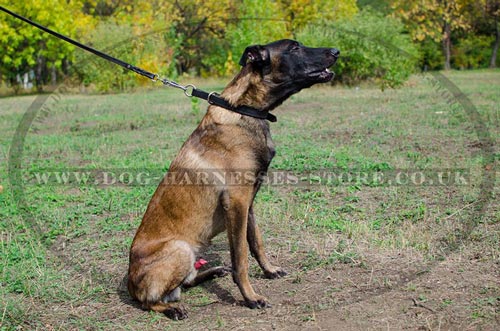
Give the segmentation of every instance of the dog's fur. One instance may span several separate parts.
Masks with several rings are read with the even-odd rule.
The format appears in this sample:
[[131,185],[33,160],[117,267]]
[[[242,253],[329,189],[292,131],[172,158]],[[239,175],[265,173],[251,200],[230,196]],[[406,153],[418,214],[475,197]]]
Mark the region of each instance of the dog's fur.
[[[169,171],[153,195],[131,247],[128,280],[128,289],[132,297],[141,302],[144,308],[165,313],[176,320],[187,317],[185,310],[174,301],[180,300],[180,286],[188,287],[196,285],[203,281],[232,272],[233,279],[239,288],[248,306],[252,308],[261,308],[269,306],[267,300],[254,292],[248,278],[248,247],[267,278],[277,278],[286,274],[284,270],[271,264],[265,254],[261,235],[255,220],[252,204],[261,183],[259,175],[266,172],[275,152],[267,121],[246,116],[215,106],[210,106],[202,121],[182,147],[178,155],[172,163]],[[272,110],[293,94],[315,84],[332,80],[333,74],[327,68],[334,64],[339,54],[336,49],[324,48],[307,48],[292,40],[283,40],[262,46],[251,46],[246,49],[241,59],[242,70],[223,91],[222,96],[234,106],[244,105],[267,111]],[[227,229],[232,268],[215,267],[199,273],[193,265],[201,248],[209,244],[212,238]],[[238,182],[209,184],[213,171],[225,174],[244,171],[244,176],[236,176]],[[199,172],[205,172],[202,183],[194,183],[184,179],[196,177]]]

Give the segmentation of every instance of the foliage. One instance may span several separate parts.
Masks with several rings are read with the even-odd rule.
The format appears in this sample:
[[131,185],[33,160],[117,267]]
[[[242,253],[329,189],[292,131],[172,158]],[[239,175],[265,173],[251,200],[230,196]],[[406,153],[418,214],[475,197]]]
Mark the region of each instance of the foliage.
[[357,4],[360,9],[362,9],[366,7],[370,7],[372,9],[385,15],[387,15],[391,14],[391,5],[392,1],[390,0],[357,0]]
[[276,40],[292,36],[286,30],[286,21],[279,14],[277,3],[270,3],[265,0],[242,0],[241,5],[238,11],[238,19],[230,23],[226,37],[231,47],[228,53],[224,74],[234,74],[235,69],[238,65],[241,55],[247,46],[255,44],[264,44]]
[[443,69],[444,58],[443,54],[441,50],[440,44],[431,39],[425,39],[420,43],[419,52],[420,66],[425,70],[439,70]]
[[[19,84],[15,76],[34,70],[37,85],[41,90],[42,84],[46,83],[49,75],[45,74],[49,68],[61,69],[64,61],[72,58],[73,46],[39,30],[2,12],[0,12],[0,58],[2,62],[0,73],[9,82],[13,85]],[[74,37],[78,34],[82,33],[92,26],[92,19],[80,11],[82,1],[51,0],[42,2],[34,0],[18,1],[0,0],[0,5],[4,6],[9,9],[62,33]]]
[[382,88],[389,87],[395,87],[401,85],[415,69],[417,61],[417,52],[408,35],[404,33],[404,26],[398,21],[389,17],[385,17],[366,8],[351,19],[339,20],[334,27],[327,25],[310,25],[298,34],[298,39],[307,44],[318,45],[330,45],[341,50],[341,57],[334,69],[337,74],[336,79],[348,84],[356,84],[363,80],[374,79],[379,82]]
[[[43,2],[33,0],[19,1],[0,0],[0,4],[57,31],[104,50],[137,66],[174,78],[181,74],[204,76],[231,76],[238,68],[238,61],[244,48],[252,44],[262,44],[282,38],[300,38],[307,44],[335,45],[342,49],[342,59],[336,69],[344,83],[353,83],[368,79],[378,80],[384,86],[396,86],[405,80],[414,61],[396,55],[387,56],[387,46],[417,56],[419,65],[428,69],[440,69],[449,65],[458,68],[473,68],[494,65],[500,42],[500,2],[496,0],[409,0],[378,0],[374,1],[334,0],[240,0],[236,1],[224,0],[147,1],[143,0],[50,0]],[[70,68],[79,82],[103,92],[127,89],[143,84],[145,80],[128,73],[123,75],[120,68],[106,63],[5,14],[0,12],[0,81],[16,89],[20,89],[18,77],[31,72],[39,89],[44,85],[60,82]],[[385,16],[403,20],[406,31],[394,20]],[[374,8],[382,14],[376,15],[369,8]],[[383,43],[374,47],[374,39]],[[409,35],[415,46],[408,45]],[[350,31],[347,36],[338,31]],[[494,40],[488,47],[487,40]]]
[[470,22],[465,15],[465,9],[472,0],[452,0],[448,1],[438,0],[398,0],[393,3],[393,8],[395,9],[394,16],[401,18],[408,27],[413,39],[420,42],[428,38],[436,41],[441,41],[443,45],[443,51],[445,59],[444,66],[445,69],[450,69],[451,49],[451,42],[452,34],[457,31],[464,31],[470,29]]
[[460,40],[458,45],[454,49],[454,64],[456,68],[465,69],[469,69],[484,68],[488,67],[492,51],[491,46],[493,38],[489,36],[482,36],[470,35],[465,38]]
[[[148,57],[154,54],[151,50],[160,39],[155,36],[145,36],[138,38],[134,34],[131,27],[126,25],[120,26],[112,22],[104,22],[99,24],[91,34],[87,36],[83,41],[94,48],[101,49],[113,56],[117,57],[126,62],[135,64],[141,66],[147,70],[157,70],[158,58],[153,60]],[[86,86],[93,85],[98,92],[106,92],[122,90],[136,86],[136,81],[140,77],[132,72],[121,68],[112,63],[81,50],[75,51],[75,71],[81,82]]]
[[226,59],[224,50],[229,46],[223,42],[227,24],[226,23],[234,9],[230,0],[206,0],[202,1],[192,0],[186,0],[181,2],[175,1],[174,17],[171,21],[175,29],[175,37],[178,42],[176,61],[177,70],[179,73],[186,72],[191,72],[196,74],[220,72],[224,66]]
[[[500,47],[500,0],[478,0],[468,5],[467,8],[466,14],[468,18],[472,23],[475,35],[492,37],[494,39],[491,49],[489,62],[489,66],[493,68],[497,67],[497,60],[498,50]],[[485,66],[482,62],[480,66]],[[472,61],[476,61],[476,59],[472,59]],[[463,54],[459,53],[460,57]],[[483,60],[482,56],[480,60]]]
[[313,23],[317,23],[321,21],[327,21],[331,22],[339,19],[350,18],[358,12],[356,1],[352,0],[278,0],[277,3],[284,17],[289,22],[288,27],[289,32],[293,34],[307,25]]
[[441,41],[443,37],[443,27],[446,23],[452,25],[452,30],[468,28],[470,25],[465,18],[462,11],[465,5],[468,0],[454,0],[450,1],[430,0],[399,0],[392,3],[395,10],[394,15],[401,18],[410,28],[410,32],[413,39],[418,41],[422,41],[428,37],[436,41]]
[[[495,38],[495,42],[490,45],[493,49],[489,60],[491,66],[495,66],[496,55],[500,42],[500,28],[499,24],[500,10],[500,0],[453,0],[449,1],[437,0],[397,0],[392,3],[393,16],[401,18],[404,22],[415,42],[421,43],[425,50],[424,54],[430,59],[436,59],[438,56],[437,52],[430,53],[432,44],[428,40],[442,43],[444,69],[450,69],[453,61],[455,64],[464,63],[463,59],[452,59],[458,56],[463,58],[466,54],[453,50],[452,41],[459,39],[458,44],[463,39],[475,40],[479,42],[485,39],[470,37],[474,35],[482,35]],[[479,57],[470,60],[478,64],[472,67],[483,66],[489,61],[476,52]],[[477,47],[481,47],[478,43]]]

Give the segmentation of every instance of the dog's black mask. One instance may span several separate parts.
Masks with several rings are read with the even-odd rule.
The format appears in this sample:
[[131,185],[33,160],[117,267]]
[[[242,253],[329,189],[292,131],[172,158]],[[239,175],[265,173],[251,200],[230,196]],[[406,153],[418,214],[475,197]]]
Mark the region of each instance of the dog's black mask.
[[[333,78],[334,74],[327,69],[334,64],[341,53],[335,48],[313,48],[307,47],[294,40],[285,39],[265,45],[254,45],[246,48],[240,60],[239,64],[243,66],[250,64],[257,69],[263,70],[262,75],[273,74],[272,80],[276,82],[283,82],[289,80],[299,80],[304,83],[306,82],[314,84],[328,82]],[[271,68],[274,66],[279,66],[279,68]]]

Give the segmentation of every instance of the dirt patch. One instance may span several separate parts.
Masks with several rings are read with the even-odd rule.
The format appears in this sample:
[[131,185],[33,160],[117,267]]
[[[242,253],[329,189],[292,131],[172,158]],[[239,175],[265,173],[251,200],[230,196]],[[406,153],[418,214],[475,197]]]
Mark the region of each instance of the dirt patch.
[[[230,277],[213,281],[183,293],[182,302],[189,312],[189,319],[178,322],[171,321],[160,314],[145,312],[128,296],[124,280],[126,272],[126,251],[117,254],[111,250],[104,255],[90,255],[77,267],[82,272],[69,282],[100,284],[99,300],[92,296],[69,307],[64,303],[43,307],[44,315],[40,319],[47,328],[61,326],[61,321],[70,321],[76,316],[87,316],[83,329],[93,329],[89,322],[97,321],[101,327],[114,325],[113,329],[128,329],[138,327],[145,329],[205,330],[209,329],[260,330],[364,330],[368,329],[455,330],[496,330],[499,325],[498,314],[500,306],[499,259],[492,250],[485,250],[480,242],[472,242],[441,261],[429,261],[410,251],[368,250],[358,247],[359,260],[326,262],[319,257],[311,257],[309,248],[314,246],[313,236],[307,235],[309,246],[296,251],[283,249],[275,240],[268,240],[268,250],[273,261],[287,269],[288,275],[281,279],[272,280],[264,279],[255,262],[251,260],[251,280],[257,292],[266,295],[273,305],[270,309],[252,310],[245,307],[240,293]],[[88,238],[82,237],[58,246],[59,257],[78,263],[79,256],[98,248],[103,239],[93,236],[94,244],[88,244]],[[230,265],[228,247],[225,236],[220,236],[203,255],[213,265],[223,264]],[[323,241],[320,245],[327,251],[335,244]],[[82,243],[87,243],[87,249],[82,249]],[[498,226],[492,226],[491,231],[498,230]],[[124,231],[123,236],[134,235]]]

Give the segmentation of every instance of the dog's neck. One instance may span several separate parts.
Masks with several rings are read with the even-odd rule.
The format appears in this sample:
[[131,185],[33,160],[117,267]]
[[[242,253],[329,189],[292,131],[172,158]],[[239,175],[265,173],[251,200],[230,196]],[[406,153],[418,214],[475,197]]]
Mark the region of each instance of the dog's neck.
[[234,106],[247,106],[264,111],[271,111],[282,103],[289,95],[280,97],[277,92],[272,90],[276,89],[271,82],[265,80],[261,74],[253,71],[250,65],[246,65],[233,79],[225,88],[221,95]]
[[[236,126],[240,130],[247,131],[247,135],[241,131],[236,131],[247,137],[253,137],[247,145],[255,149],[255,157],[258,159],[260,166],[259,170],[266,171],[275,153],[274,143],[271,137],[269,121],[263,119],[259,119],[249,116],[245,116],[218,106],[210,105],[207,113],[200,124],[199,129],[204,129],[219,125],[226,126]],[[262,85],[262,78],[249,71],[244,68],[227,86],[222,93],[221,96],[234,106],[246,105],[260,110],[270,106],[264,100],[270,96],[266,95],[269,86]],[[223,130],[220,132],[227,132]]]

